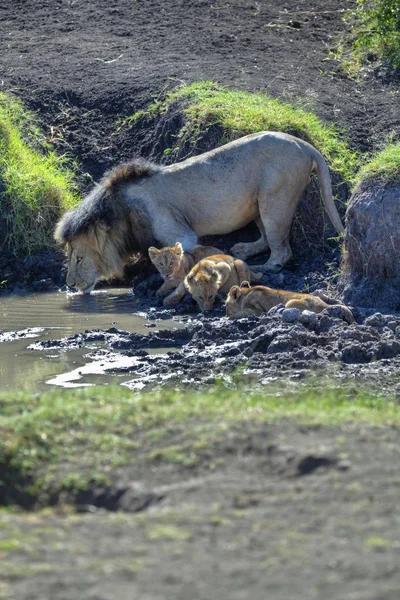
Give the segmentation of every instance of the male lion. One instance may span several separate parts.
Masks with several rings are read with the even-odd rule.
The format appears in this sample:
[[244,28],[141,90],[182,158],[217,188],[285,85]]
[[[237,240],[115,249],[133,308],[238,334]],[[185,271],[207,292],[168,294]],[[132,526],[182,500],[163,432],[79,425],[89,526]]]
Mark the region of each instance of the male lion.
[[[269,311],[273,307],[279,304],[284,304],[286,308],[297,308],[302,311],[307,310],[318,313],[332,305],[328,304],[319,297],[307,294],[271,288],[259,285],[251,287],[248,281],[243,281],[240,287],[237,285],[231,287],[226,300],[226,315],[231,318],[239,318],[247,316],[258,316]],[[354,322],[354,317],[349,308],[343,305],[338,304],[332,306],[340,306],[343,319],[350,324]]]
[[119,166],[104,178],[96,188],[76,207],[63,216],[56,227],[55,236],[58,241],[67,246],[68,258],[67,284],[89,293],[98,279],[121,275],[124,265],[134,253],[147,251],[149,246],[171,246],[179,240],[185,251],[191,251],[198,243],[198,238],[207,235],[227,234],[255,221],[260,230],[261,237],[251,244],[238,243],[231,249],[234,255],[244,260],[269,248],[271,253],[264,270],[276,272],[281,269],[292,255],[289,243],[289,233],[296,206],[313,170],[317,171],[324,206],[337,232],[343,232],[343,226],[333,201],[329,172],[325,161],[319,152],[308,143],[285,133],[261,132],[246,136],[206,153],[167,167],[157,166],[138,160]]
[[253,272],[244,261],[240,260],[228,255],[218,254],[201,260],[193,267],[184,280],[184,285],[197,303],[202,311],[207,311],[211,309],[219,290],[223,293],[227,294],[233,285],[237,284],[246,279],[253,281],[258,281],[262,278],[262,274]]
[[160,296],[168,294],[174,288],[174,292],[165,298],[163,302],[164,306],[172,306],[178,303],[187,292],[183,281],[194,265],[204,258],[222,252],[218,249],[210,246],[196,246],[191,252],[184,252],[181,243],[177,242],[174,246],[158,249],[152,246],[147,250],[151,261],[164,279],[163,285],[157,290],[156,295]]

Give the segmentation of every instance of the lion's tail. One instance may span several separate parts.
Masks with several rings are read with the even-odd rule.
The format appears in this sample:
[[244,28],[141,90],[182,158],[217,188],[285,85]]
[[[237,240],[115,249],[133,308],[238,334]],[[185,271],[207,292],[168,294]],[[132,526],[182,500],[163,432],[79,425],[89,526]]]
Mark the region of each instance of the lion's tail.
[[313,147],[314,152],[313,153],[314,163],[318,177],[322,197],[325,208],[332,223],[338,233],[342,233],[344,229],[343,225],[333,199],[331,181],[329,170],[325,161],[321,154]]

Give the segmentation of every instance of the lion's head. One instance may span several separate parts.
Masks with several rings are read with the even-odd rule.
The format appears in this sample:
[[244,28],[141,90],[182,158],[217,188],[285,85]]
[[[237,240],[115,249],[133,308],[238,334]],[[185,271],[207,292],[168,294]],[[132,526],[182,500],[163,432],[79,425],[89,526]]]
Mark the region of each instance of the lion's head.
[[173,246],[169,247],[165,247],[160,250],[152,246],[148,250],[149,257],[152,262],[163,278],[165,280],[173,281],[178,277],[179,277],[182,264],[183,252],[182,244],[178,242]]
[[231,317],[238,312],[240,312],[242,300],[244,295],[249,293],[252,289],[250,283],[247,281],[243,281],[240,286],[236,285],[232,286],[229,291],[225,302],[226,312],[226,317]]
[[84,293],[90,293],[94,288],[98,280],[104,277],[102,271],[103,265],[102,265],[98,254],[90,244],[88,239],[78,238],[67,244],[68,270],[66,280],[68,287],[75,288]]
[[212,263],[208,264],[205,260],[198,263],[187,276],[184,281],[185,286],[202,311],[208,311],[212,308],[220,286],[220,280],[218,272],[213,267]]
[[239,308],[238,309],[240,299],[242,295],[240,288],[237,284],[231,287],[231,288],[228,294],[225,302],[226,312],[226,317],[230,317],[237,312],[238,312]]
[[146,250],[150,245],[155,243],[149,218],[144,212],[129,202],[126,190],[129,184],[150,175],[157,169],[140,160],[119,166],[109,173],[91,193],[73,209],[62,216],[55,229],[55,239],[66,248],[68,259],[67,284],[89,294],[98,280],[123,276],[124,266],[134,254]]

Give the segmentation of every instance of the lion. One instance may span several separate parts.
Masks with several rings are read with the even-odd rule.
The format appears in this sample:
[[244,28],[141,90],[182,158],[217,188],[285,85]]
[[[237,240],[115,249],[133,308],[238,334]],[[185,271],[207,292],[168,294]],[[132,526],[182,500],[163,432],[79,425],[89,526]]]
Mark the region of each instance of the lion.
[[159,296],[166,295],[171,290],[176,288],[174,292],[164,299],[163,306],[171,306],[177,304],[183,297],[186,293],[184,282],[186,276],[194,266],[203,258],[220,253],[219,249],[209,246],[196,246],[191,252],[183,252],[182,243],[178,242],[173,246],[160,249],[153,247],[148,248],[148,253],[151,261],[164,279],[163,285],[157,290],[156,295]]
[[237,243],[231,250],[233,255],[243,260],[270,249],[270,257],[263,267],[264,271],[278,272],[293,255],[288,240],[295,209],[313,170],[317,171],[324,206],[334,226],[339,233],[343,232],[343,226],[333,200],[328,167],[321,154],[310,144],[291,135],[277,132],[260,132],[245,136],[216,149],[169,166],[158,166],[139,159],[116,167],[80,203],[61,218],[55,229],[55,238],[66,247],[68,259],[67,284],[89,293],[98,280],[120,276],[133,254],[146,252],[150,246],[172,246],[179,240],[185,252],[193,250],[202,236],[228,234],[255,221],[260,231],[260,238],[252,243]]
[[[286,308],[297,308],[302,311],[308,310],[318,314],[328,307],[333,305],[327,303],[319,297],[313,295],[278,289],[273,289],[266,286],[259,285],[251,287],[249,281],[243,281],[241,285],[235,285],[230,288],[226,301],[226,316],[232,318],[239,318],[247,316],[259,316],[267,312],[273,307],[279,304],[284,304]],[[346,321],[350,324],[355,321],[354,317],[349,308],[338,303],[332,306],[340,306],[343,318]]]
[[184,284],[187,290],[192,296],[199,306],[202,311],[207,311],[211,309],[213,305],[218,292],[227,294],[233,285],[241,282],[244,278],[253,281],[259,281],[262,277],[262,273],[256,273],[251,270],[244,261],[240,260],[228,255],[218,254],[204,259],[198,262],[191,270],[184,280]]

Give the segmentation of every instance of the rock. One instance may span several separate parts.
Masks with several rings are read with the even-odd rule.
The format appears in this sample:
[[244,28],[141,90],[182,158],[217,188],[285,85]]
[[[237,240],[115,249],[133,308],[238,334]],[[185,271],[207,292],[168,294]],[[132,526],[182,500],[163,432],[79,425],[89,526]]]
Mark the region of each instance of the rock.
[[384,327],[386,323],[386,320],[381,313],[378,312],[366,318],[364,324],[372,327],[379,328]]
[[350,200],[346,215],[345,250],[342,266],[343,274],[339,283],[343,296],[344,303],[367,307],[375,307],[396,310],[400,310],[400,201],[399,203],[400,187],[398,183],[383,184],[378,182],[368,181],[359,185]]
[[293,323],[299,320],[301,313],[300,309],[294,308],[285,308],[282,312],[282,318],[285,322],[289,323]]
[[342,324],[346,323],[351,324],[354,320],[353,316],[342,306],[338,304],[334,305],[331,305],[324,309],[323,314],[327,315],[330,317],[340,320]]
[[304,310],[301,314],[299,318],[300,323],[312,329],[315,329],[318,320],[317,315],[313,312],[308,310]]
[[285,352],[290,352],[299,347],[300,345],[299,340],[293,336],[283,334],[285,335],[280,335],[275,338],[269,345],[267,352],[269,354],[273,354]]
[[282,304],[278,304],[270,309],[267,314],[270,316],[273,315],[277,314],[281,314],[285,309],[285,306]]

